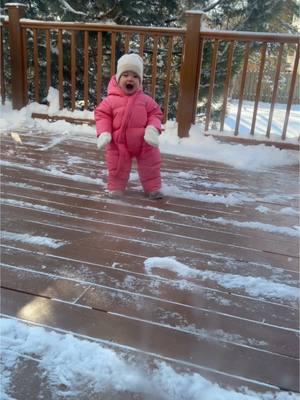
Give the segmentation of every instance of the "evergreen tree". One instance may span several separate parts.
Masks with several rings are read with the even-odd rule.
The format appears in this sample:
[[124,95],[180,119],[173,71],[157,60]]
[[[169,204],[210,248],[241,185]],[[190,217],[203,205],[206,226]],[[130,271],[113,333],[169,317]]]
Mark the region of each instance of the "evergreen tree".
[[177,16],[178,8],[178,0],[166,0],[162,1],[156,0],[149,1],[135,0],[89,0],[85,2],[78,0],[24,0],[21,2],[28,6],[27,17],[30,18],[48,20],[94,22],[111,22],[124,25],[168,26],[171,20]]
[[207,0],[181,0],[181,13],[189,9],[196,9],[206,12],[212,23],[212,25],[220,29],[242,31],[265,32],[276,32],[295,33],[295,28],[292,24],[292,19],[293,15],[300,16],[300,10],[299,5],[296,0]]

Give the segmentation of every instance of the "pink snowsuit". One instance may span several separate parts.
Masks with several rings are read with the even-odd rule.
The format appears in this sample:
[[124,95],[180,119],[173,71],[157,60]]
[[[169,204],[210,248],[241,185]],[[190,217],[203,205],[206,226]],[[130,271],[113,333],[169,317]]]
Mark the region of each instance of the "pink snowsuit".
[[139,177],[144,190],[147,193],[161,189],[160,163],[161,164],[160,152],[158,148],[147,144],[144,139],[145,129],[147,125],[153,125],[159,132],[161,128],[162,113],[157,103],[149,96],[144,93],[141,86],[133,95],[126,95],[118,85],[114,75],[110,81],[108,87],[108,96],[99,104],[95,110],[95,114],[97,137],[104,132],[109,132],[112,136],[112,141],[106,146],[106,159],[108,170],[108,189],[113,191],[116,190],[125,190],[126,186],[128,182],[132,164],[132,158],[136,158]]

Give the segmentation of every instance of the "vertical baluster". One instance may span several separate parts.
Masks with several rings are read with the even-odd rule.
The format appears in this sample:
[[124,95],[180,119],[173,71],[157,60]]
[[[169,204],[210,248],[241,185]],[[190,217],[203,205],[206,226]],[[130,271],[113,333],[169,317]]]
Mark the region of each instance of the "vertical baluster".
[[24,65],[23,72],[23,97],[26,105],[28,102],[28,82],[27,71],[28,63],[27,44],[27,39],[26,28],[23,28],[22,31],[22,39],[23,59],[23,67]]
[[230,81],[231,81],[232,69],[232,64],[235,41],[231,41],[229,47],[228,51],[228,55],[226,71],[226,77],[224,86],[224,90],[223,101],[220,120],[220,131],[224,131],[224,125],[225,117],[227,106],[228,97]]
[[239,132],[239,126],[240,122],[242,105],[243,101],[243,96],[245,85],[247,71],[248,63],[250,48],[250,44],[248,41],[245,49],[244,62],[242,74],[240,90],[239,97],[238,110],[236,120],[234,135],[237,136]]
[[268,124],[266,133],[266,137],[270,138],[270,133],[272,124],[274,109],[276,101],[278,88],[279,83],[279,79],[281,67],[283,51],[284,47],[284,42],[280,44],[279,52],[277,60],[277,64],[276,69],[274,80],[274,84],[271,102]]
[[284,140],[286,139],[286,134],[291,108],[294,92],[296,79],[297,77],[297,73],[299,62],[299,43],[298,41],[297,47],[294,64],[292,76],[290,84],[289,94],[287,104],[286,113],[283,128],[281,139]]
[[261,88],[264,70],[265,65],[266,51],[267,47],[267,43],[264,43],[261,49],[261,56],[259,72],[256,90],[255,100],[253,112],[252,123],[250,133],[252,135],[254,135],[257,113],[258,105],[260,97]]
[[62,31],[60,28],[58,31],[58,74],[59,94],[59,108],[62,109],[64,105],[63,94],[64,89],[63,88],[63,82],[64,78],[63,69],[63,48]]
[[38,47],[38,39],[37,30],[36,27],[33,31],[33,36],[34,56],[34,87],[35,101],[38,102],[40,101],[40,97],[39,93],[40,89],[39,80],[40,75],[39,66]]
[[75,103],[76,83],[76,59],[77,39],[77,32],[72,30],[71,35],[71,107],[73,112],[75,108]]
[[116,33],[114,32],[112,32],[111,37],[111,75],[114,75],[116,70],[115,68],[116,64]]
[[208,98],[206,111],[205,130],[206,132],[209,128],[209,124],[211,115],[211,109],[213,94],[215,78],[217,63],[217,54],[218,50],[219,42],[218,40],[215,40],[214,45],[212,61],[211,67],[210,80]]
[[153,50],[152,63],[152,71],[151,90],[151,94],[154,99],[155,97],[156,91],[156,87],[157,69],[157,61],[158,45],[158,41],[159,37],[158,36],[154,36]]
[[144,34],[140,34],[140,39],[139,54],[142,58],[143,56],[144,50],[145,36]]
[[98,32],[97,37],[97,80],[96,84],[97,96],[97,102],[98,104],[101,100],[102,96],[102,64],[103,60],[102,41],[102,32]]
[[129,35],[127,32],[125,35],[125,53],[128,53],[129,51]]
[[[196,73],[198,77],[198,82],[196,82],[193,99],[192,103],[193,105],[193,110],[192,119],[193,123],[195,123],[197,111],[199,93],[200,81],[203,56],[204,41],[201,37],[199,41],[198,52],[198,56],[197,71]],[[183,61],[183,57],[182,58],[181,62]],[[182,52],[182,57],[183,55],[183,53]]]
[[168,118],[168,110],[170,91],[170,87],[171,69],[172,63],[173,43],[173,38],[171,35],[168,39],[168,51],[167,55],[166,72],[165,86],[164,105],[164,110],[163,122],[166,122]]
[[51,54],[50,31],[48,28],[46,31],[46,76],[47,94],[49,89],[49,88],[51,85]]
[[84,31],[84,107],[85,111],[88,107],[89,93],[89,33],[88,31]]

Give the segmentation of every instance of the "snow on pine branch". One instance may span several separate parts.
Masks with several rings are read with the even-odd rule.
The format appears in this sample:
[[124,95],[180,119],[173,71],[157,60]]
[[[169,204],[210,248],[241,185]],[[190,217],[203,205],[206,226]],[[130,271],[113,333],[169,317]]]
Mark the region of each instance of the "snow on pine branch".
[[78,15],[82,15],[87,16],[88,14],[81,11],[78,11],[72,8],[69,3],[65,0],[60,0],[60,1],[62,4],[64,9],[68,11]]

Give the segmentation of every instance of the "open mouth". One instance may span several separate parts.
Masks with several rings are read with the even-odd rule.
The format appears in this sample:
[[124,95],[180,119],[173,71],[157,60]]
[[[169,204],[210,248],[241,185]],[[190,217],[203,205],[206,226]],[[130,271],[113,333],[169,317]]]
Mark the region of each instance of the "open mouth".
[[130,91],[131,90],[134,88],[134,85],[130,83],[126,84],[126,89]]

